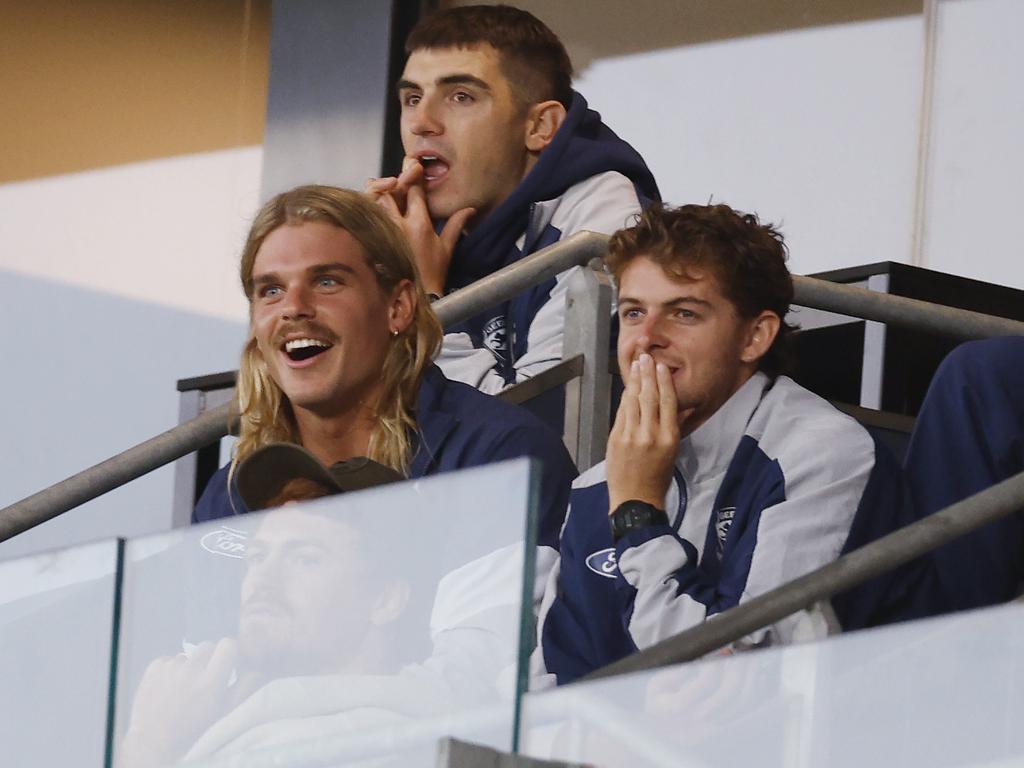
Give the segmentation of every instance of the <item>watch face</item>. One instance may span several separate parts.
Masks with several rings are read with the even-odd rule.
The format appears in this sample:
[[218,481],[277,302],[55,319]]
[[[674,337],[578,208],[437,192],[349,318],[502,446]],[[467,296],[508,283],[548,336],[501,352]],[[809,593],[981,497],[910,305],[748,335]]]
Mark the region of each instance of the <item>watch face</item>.
[[647,503],[637,500],[626,500],[613,513],[611,517],[611,525],[613,537],[616,541],[626,534],[630,530],[668,523],[667,513]]

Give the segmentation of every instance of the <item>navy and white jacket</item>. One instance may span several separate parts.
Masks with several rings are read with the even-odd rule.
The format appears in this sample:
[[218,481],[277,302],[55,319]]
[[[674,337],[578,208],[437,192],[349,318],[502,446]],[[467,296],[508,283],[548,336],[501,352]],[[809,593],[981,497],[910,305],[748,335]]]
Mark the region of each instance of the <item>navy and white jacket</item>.
[[[595,466],[575,481],[561,540],[560,562],[550,575],[541,608],[539,648],[533,659],[534,684],[565,683],[702,622],[708,617],[750,599],[829,562],[842,554],[856,519],[896,518],[900,505],[899,473],[894,461],[858,423],[785,376],[773,380],[758,372],[704,424],[681,441],[665,505],[670,524],[634,530],[614,544],[608,520],[609,504],[605,463]],[[828,626],[806,613],[790,617],[744,640],[743,645],[792,642],[795,634],[826,635]]]
[[[417,399],[416,421],[419,429],[418,442],[409,471],[409,478],[418,478],[444,472],[479,466],[522,456],[537,458],[541,470],[538,530],[538,574],[543,573],[541,565],[555,561],[558,544],[558,535],[565,513],[571,483],[577,472],[560,438],[533,415],[521,408],[481,393],[463,383],[448,381],[435,365],[426,370]],[[192,522],[201,522],[248,512],[234,485],[228,487],[228,466],[224,466],[213,475],[195,508]],[[486,525],[486,515],[481,515],[481,525]]]
[[[588,109],[585,99],[577,92],[562,126],[529,173],[506,200],[457,244],[447,279],[446,292],[459,289],[565,237],[586,230],[609,234],[632,223],[631,218],[648,202],[661,199],[654,179],[640,155],[602,123],[599,113]],[[448,377],[460,381],[493,394],[535,375],[561,361],[566,288],[571,269],[501,305],[448,329],[438,363]]]

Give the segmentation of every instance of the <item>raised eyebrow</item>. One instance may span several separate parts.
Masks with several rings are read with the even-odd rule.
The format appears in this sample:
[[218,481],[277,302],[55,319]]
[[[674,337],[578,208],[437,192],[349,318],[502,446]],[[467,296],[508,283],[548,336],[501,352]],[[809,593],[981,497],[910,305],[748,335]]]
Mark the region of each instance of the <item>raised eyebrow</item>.
[[[661,303],[660,306],[669,308],[685,304],[693,304],[711,308],[710,302],[695,297],[687,296],[681,296]],[[638,299],[630,297],[620,297],[618,301],[618,305],[642,306],[643,302]]]
[[[308,269],[309,275],[318,276],[327,273],[339,271],[355,275],[355,271],[351,266],[338,262],[333,263],[317,265]],[[267,285],[281,282],[281,278],[279,274],[275,272],[271,272],[252,277],[252,285],[254,289]]]
[[318,276],[327,273],[335,272],[339,271],[354,275],[355,271],[352,267],[346,264],[337,262],[332,263],[317,265],[309,269],[309,273],[314,276]]
[[683,296],[664,303],[663,306],[672,307],[684,304],[694,304],[706,307],[710,307],[712,305],[708,301],[694,297],[688,296]]
[[457,73],[437,79],[437,85],[471,85],[488,92],[492,90],[490,85],[485,81],[467,73]]
[[[491,92],[492,88],[487,82],[473,75],[466,73],[455,73],[436,79],[436,84],[440,86],[461,85],[470,85],[487,92]],[[419,84],[405,79],[400,79],[396,86],[396,90],[400,92],[406,90],[423,90]]]
[[268,284],[280,282],[279,274],[272,272],[270,273],[266,273],[253,277],[252,282],[253,290]]

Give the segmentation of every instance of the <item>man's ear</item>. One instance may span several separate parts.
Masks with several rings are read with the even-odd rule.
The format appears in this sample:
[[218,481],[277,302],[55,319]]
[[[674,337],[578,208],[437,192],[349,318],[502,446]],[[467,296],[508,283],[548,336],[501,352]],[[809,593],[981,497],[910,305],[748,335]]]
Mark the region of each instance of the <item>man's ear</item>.
[[370,615],[370,621],[375,626],[381,626],[396,620],[404,611],[409,601],[411,591],[408,582],[404,580],[394,580],[384,588],[374,603]]
[[559,101],[550,100],[535,104],[528,110],[526,126],[525,146],[531,152],[542,152],[550,144],[566,116],[566,109]]
[[389,330],[392,334],[404,332],[412,322],[415,314],[416,296],[415,285],[408,279],[400,281],[393,291],[389,311]]
[[752,320],[748,328],[746,342],[741,352],[741,360],[746,363],[756,363],[767,353],[778,334],[781,323],[779,316],[771,311],[765,310]]

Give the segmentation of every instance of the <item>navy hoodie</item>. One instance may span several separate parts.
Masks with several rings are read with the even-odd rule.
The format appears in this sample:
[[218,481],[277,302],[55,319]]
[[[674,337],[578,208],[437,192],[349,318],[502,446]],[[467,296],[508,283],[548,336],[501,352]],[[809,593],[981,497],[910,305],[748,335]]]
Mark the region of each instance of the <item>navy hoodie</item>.
[[[538,231],[530,231],[531,226],[540,229],[531,219],[536,203],[557,199],[571,187],[594,176],[611,171],[620,173],[632,182],[642,205],[661,199],[655,180],[640,154],[603,123],[598,113],[590,109],[581,94],[574,93],[573,101],[565,119],[551,144],[543,151],[534,167],[506,200],[457,244],[447,280],[446,291],[459,289],[559,240],[563,234],[550,225]],[[475,347],[487,347],[497,357],[497,369],[508,384],[515,383],[515,361],[525,353],[529,329],[535,315],[548,299],[555,282],[554,278],[507,302],[448,329],[447,333],[467,333]],[[522,251],[517,246],[517,240],[526,233]],[[500,328],[503,333],[493,334],[494,328]],[[484,343],[485,336],[490,336],[489,343]]]

